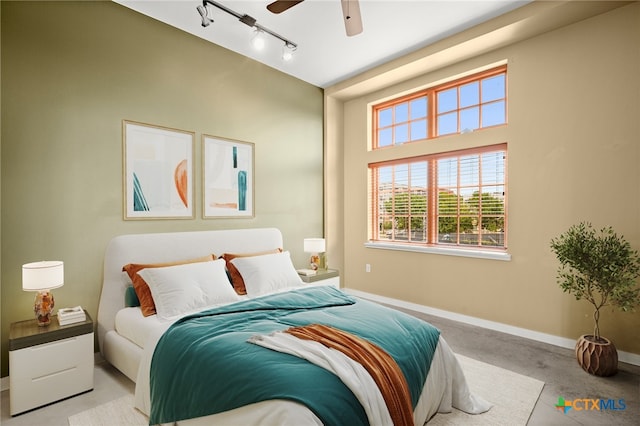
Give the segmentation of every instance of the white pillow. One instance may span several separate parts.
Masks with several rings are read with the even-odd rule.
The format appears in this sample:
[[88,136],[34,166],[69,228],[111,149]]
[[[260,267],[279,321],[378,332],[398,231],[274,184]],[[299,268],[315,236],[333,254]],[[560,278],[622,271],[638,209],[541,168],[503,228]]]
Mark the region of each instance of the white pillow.
[[225,262],[223,258],[214,261],[202,262],[155,268],[147,268],[138,272],[148,285],[156,307],[157,315],[162,318],[171,319],[189,313],[195,312],[208,307],[234,302],[240,299],[239,298],[229,281],[225,268]]
[[257,256],[234,258],[231,262],[238,270],[244,281],[248,296],[253,297],[276,292],[287,290],[291,288],[299,287],[303,285],[302,281],[291,261],[289,251],[284,252]]

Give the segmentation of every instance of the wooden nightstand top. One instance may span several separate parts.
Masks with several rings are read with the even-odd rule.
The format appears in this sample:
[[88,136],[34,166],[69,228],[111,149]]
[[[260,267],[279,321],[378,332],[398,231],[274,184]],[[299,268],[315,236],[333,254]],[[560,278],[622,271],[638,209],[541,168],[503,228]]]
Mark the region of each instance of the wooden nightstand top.
[[328,269],[324,271],[317,271],[316,275],[304,276],[300,275],[304,283],[310,283],[335,277],[339,277],[339,270]]
[[47,326],[38,326],[36,318],[12,323],[10,327],[9,346],[9,351],[17,350],[38,345],[94,332],[93,331],[93,321],[85,309],[86,320],[84,321],[62,326],[59,325],[57,316],[52,316],[51,323]]

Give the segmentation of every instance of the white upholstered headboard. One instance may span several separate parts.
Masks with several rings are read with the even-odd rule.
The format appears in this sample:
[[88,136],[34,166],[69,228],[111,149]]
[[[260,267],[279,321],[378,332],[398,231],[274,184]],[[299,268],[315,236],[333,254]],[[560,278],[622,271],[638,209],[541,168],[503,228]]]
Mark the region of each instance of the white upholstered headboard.
[[98,321],[97,328],[100,350],[103,351],[104,336],[109,331],[114,329],[115,317],[116,313],[125,306],[124,302],[126,285],[122,275],[122,267],[129,263],[155,263],[189,259],[212,254],[219,256],[226,252],[236,253],[265,251],[276,248],[283,248],[283,240],[281,232],[275,228],[255,228],[253,229],[223,230],[188,232],[121,235],[113,238],[108,245],[105,253],[103,282],[98,312]]

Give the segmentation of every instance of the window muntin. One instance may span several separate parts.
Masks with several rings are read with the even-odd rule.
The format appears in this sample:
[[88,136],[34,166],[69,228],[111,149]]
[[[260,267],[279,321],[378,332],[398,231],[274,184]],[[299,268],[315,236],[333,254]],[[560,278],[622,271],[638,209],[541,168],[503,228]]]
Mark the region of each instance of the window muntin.
[[477,80],[462,84],[457,84],[442,90],[434,89],[437,96],[437,117],[438,127],[436,132],[437,136],[473,131],[478,129],[506,123],[506,70],[500,74],[477,78]]
[[431,88],[377,105],[373,107],[374,127],[374,149],[396,146],[415,141],[429,139],[452,134],[463,133],[493,126],[506,124],[507,114],[506,65],[480,73],[452,82]]
[[376,130],[376,146],[381,148],[390,146],[399,145],[410,142],[427,138],[428,132],[428,118],[427,120],[428,108],[427,97],[423,95],[420,95],[408,98],[405,98],[402,102],[398,102],[391,106],[378,108],[375,112]]
[[372,181],[371,205],[372,209],[373,231],[372,240],[377,241],[409,243],[421,245],[438,245],[481,248],[506,248],[506,143],[495,146],[426,156],[405,160],[385,162],[369,165]]

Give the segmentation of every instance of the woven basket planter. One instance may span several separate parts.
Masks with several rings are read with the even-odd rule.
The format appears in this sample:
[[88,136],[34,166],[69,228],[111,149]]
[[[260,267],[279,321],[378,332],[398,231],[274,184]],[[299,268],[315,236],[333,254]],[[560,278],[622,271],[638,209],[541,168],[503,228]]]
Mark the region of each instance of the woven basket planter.
[[577,341],[575,349],[576,357],[579,364],[584,370],[591,374],[602,377],[611,376],[617,373],[618,365],[618,356],[617,351],[613,343],[608,339],[601,337],[602,342],[597,342],[591,339],[595,338],[591,335],[582,335]]

